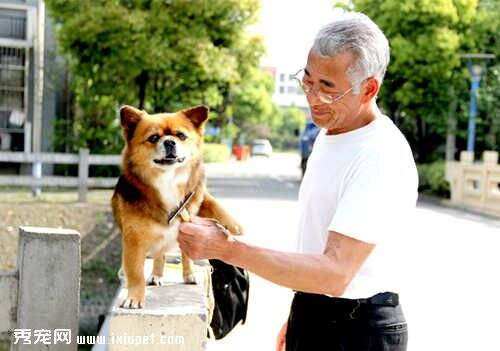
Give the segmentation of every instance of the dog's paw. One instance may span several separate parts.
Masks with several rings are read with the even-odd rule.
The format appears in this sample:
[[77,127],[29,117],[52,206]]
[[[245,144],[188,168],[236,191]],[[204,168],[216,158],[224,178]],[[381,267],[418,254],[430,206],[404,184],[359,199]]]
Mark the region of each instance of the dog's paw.
[[162,280],[160,276],[154,275],[153,274],[147,279],[146,284],[149,286],[162,286]]
[[132,309],[140,309],[144,307],[144,298],[137,298],[129,296],[124,300],[123,300],[121,304],[120,305],[121,308]]
[[197,281],[194,274],[190,273],[183,275],[183,279],[186,285],[187,284],[192,285],[197,284]]

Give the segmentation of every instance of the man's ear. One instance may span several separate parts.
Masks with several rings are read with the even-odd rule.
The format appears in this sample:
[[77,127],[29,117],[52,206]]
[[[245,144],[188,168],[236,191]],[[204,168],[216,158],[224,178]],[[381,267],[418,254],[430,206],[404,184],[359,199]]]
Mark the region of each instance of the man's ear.
[[129,142],[132,138],[136,127],[141,118],[142,118],[143,112],[129,105],[126,105],[120,108],[120,122],[123,130],[124,138]]
[[208,114],[209,110],[207,106],[201,105],[193,107],[183,110],[182,111],[182,112],[192,123],[197,129],[202,130],[208,118]]
[[380,89],[380,85],[378,80],[373,77],[371,77],[366,80],[365,85],[363,89],[363,94],[362,101],[363,103],[367,102],[373,98],[376,97]]

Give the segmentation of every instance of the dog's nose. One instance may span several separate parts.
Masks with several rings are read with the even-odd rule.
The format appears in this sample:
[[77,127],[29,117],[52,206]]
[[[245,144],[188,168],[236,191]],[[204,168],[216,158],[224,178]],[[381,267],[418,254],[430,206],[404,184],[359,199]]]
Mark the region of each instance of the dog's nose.
[[164,143],[165,150],[166,152],[166,157],[171,156],[175,157],[176,155],[176,146],[175,141],[171,140],[165,140]]

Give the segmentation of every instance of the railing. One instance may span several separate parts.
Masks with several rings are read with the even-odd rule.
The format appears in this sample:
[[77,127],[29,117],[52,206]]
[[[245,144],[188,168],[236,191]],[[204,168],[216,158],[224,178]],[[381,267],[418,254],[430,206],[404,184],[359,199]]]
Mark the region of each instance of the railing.
[[483,162],[474,162],[474,156],[472,152],[462,151],[460,155],[460,161],[447,162],[445,174],[446,180],[450,183],[451,197],[451,202],[456,205],[467,207],[489,214],[500,215],[500,166],[498,163],[499,156],[497,151],[485,151],[483,154]]
[[121,155],[90,155],[88,149],[80,149],[78,154],[54,153],[36,153],[14,152],[0,152],[0,162],[32,163],[67,164],[78,164],[78,177],[56,176],[48,176],[0,175],[0,185],[39,187],[45,186],[58,187],[69,187],[78,188],[78,200],[83,202],[86,201],[88,188],[112,188],[116,184],[117,178],[113,177],[89,177],[89,165],[121,165]]

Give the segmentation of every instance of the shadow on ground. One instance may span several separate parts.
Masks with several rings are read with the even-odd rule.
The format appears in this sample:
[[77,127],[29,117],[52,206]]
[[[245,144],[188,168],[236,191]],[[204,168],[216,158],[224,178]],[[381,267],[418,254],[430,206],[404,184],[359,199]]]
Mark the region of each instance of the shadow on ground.
[[111,211],[108,211],[103,214],[102,219],[93,229],[82,238],[82,269],[80,299],[80,328],[79,335],[97,335],[98,330],[103,319],[116,293],[119,286],[119,280],[117,274],[121,261],[121,236],[115,224]]

